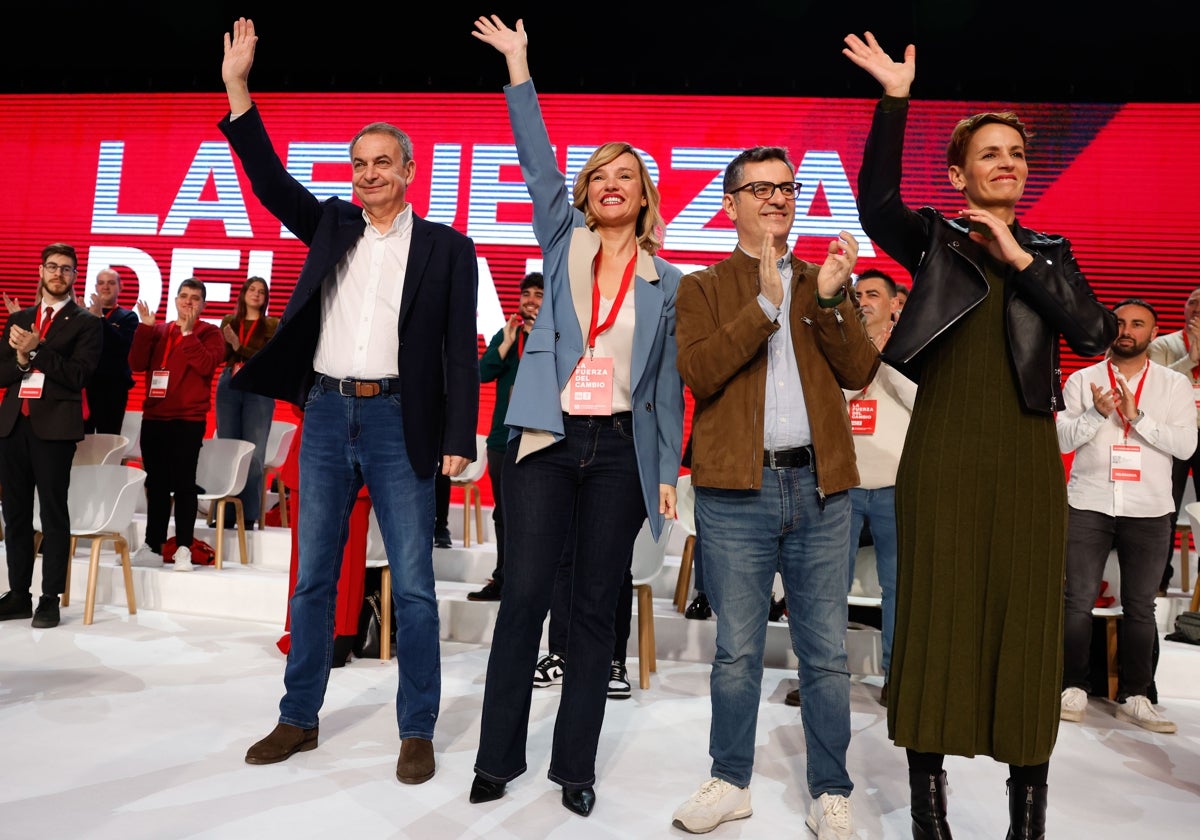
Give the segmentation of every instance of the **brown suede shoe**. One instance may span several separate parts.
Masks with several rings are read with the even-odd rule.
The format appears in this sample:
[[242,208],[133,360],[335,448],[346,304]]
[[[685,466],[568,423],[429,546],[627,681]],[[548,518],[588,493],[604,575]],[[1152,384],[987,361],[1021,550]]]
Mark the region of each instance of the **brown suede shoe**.
[[246,752],[245,761],[250,764],[261,765],[282,762],[297,752],[315,749],[318,742],[318,727],[305,729],[289,724],[279,723],[268,736],[256,743]]
[[399,781],[406,784],[420,784],[432,778],[435,772],[435,765],[433,745],[430,740],[415,737],[403,739],[396,769],[396,776]]

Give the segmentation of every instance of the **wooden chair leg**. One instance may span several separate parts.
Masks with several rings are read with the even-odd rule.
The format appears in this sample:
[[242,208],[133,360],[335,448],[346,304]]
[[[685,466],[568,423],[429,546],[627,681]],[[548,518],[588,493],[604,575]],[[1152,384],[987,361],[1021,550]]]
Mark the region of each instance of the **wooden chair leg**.
[[380,601],[381,623],[380,660],[387,661],[391,659],[391,630],[393,614],[390,567],[385,565],[381,570],[381,596]]
[[101,540],[93,538],[90,558],[87,588],[85,598],[84,625],[93,624],[98,574]]
[[219,570],[223,568],[223,553],[224,549],[223,542],[225,519],[225,508],[224,499],[220,499],[215,501],[210,509],[210,515],[215,512],[215,530],[214,563],[215,568]]
[[242,565],[248,565],[246,534],[243,503],[239,498],[235,497],[231,499],[235,507],[237,531],[239,547],[240,560]]
[[123,535],[114,535],[112,538],[114,542],[114,548],[119,555],[122,567],[127,599],[127,604],[130,615],[136,615],[136,601],[128,542]]
[[473,503],[475,512],[476,532],[476,539],[478,543],[482,543],[486,542],[483,520],[481,497],[480,491],[478,487],[473,485]]
[[464,547],[470,547],[471,543],[470,516],[470,495],[471,489],[469,485],[463,486],[463,541]]
[[674,603],[677,611],[681,613],[685,612],[687,605],[687,598],[690,591],[693,566],[693,560],[695,537],[690,534],[685,540],[674,596]]
[[650,673],[656,671],[656,645],[654,633],[653,602],[652,589],[649,584],[642,584],[635,587],[638,601],[637,605],[640,685],[641,689],[648,689],[650,685]]
[[287,490],[281,476],[277,475],[276,478],[277,491],[281,520],[281,526],[285,528],[290,527],[288,509]]
[[1119,681],[1118,670],[1118,616],[1106,616],[1106,638],[1108,685],[1108,699],[1115,701],[1117,697]]

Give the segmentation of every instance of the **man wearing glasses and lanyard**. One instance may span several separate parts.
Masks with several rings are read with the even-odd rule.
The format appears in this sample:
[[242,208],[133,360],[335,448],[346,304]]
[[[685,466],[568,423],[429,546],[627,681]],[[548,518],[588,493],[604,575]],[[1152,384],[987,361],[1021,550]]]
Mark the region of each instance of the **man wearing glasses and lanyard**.
[[[74,302],[72,293],[77,263],[75,248],[65,243],[54,243],[43,248],[40,267],[40,300],[32,307],[11,314],[0,349],[0,385],[6,388],[0,408],[0,481],[4,494],[3,512],[10,592],[0,597],[0,621],[30,617],[34,628],[52,628],[60,623],[59,596],[65,588],[70,538],[68,491],[76,443],[85,436],[81,393],[99,358],[103,340],[101,320]],[[42,535],[42,593],[34,613],[31,592],[34,557],[33,507],[35,488],[38,494]]]

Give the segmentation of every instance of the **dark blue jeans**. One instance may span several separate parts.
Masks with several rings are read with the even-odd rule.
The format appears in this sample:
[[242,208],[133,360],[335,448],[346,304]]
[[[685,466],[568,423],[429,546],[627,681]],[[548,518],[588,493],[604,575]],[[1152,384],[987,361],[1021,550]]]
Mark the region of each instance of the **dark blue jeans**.
[[556,570],[574,532],[567,666],[554,732],[549,779],[570,790],[595,784],[595,757],[603,719],[614,640],[614,618],[619,592],[637,534],[646,516],[639,483],[630,414],[607,417],[564,417],[566,438],[517,462],[518,441],[511,442],[503,473],[506,535],[505,581],[491,647],[485,687],[476,774],[495,782],[508,782],[528,769],[525,754],[534,674],[544,623],[551,604]]
[[265,457],[267,444],[275,409],[275,399],[250,392],[236,390],[231,387],[232,369],[228,364],[218,380],[216,395],[216,405],[217,437],[239,439],[254,443],[255,447],[245,485],[238,498],[242,501],[244,518],[247,524],[261,520],[261,499]]

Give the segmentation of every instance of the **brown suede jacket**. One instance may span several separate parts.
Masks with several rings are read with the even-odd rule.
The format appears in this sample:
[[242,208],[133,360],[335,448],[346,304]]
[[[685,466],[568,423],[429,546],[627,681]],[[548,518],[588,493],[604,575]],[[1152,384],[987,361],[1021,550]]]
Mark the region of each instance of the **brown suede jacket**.
[[[694,485],[728,489],[760,489],[762,480],[768,339],[780,326],[765,315],[758,302],[759,261],[738,248],[724,261],[682,278],[676,302],[676,333],[679,371],[695,399],[692,432],[692,473]],[[844,299],[835,307],[820,307],[816,295],[819,266],[794,257],[790,313],[791,334],[813,438],[818,489],[824,496],[840,492],[860,484],[852,436],[843,389],[859,389],[871,383],[880,359],[860,320],[852,290],[847,286]]]

